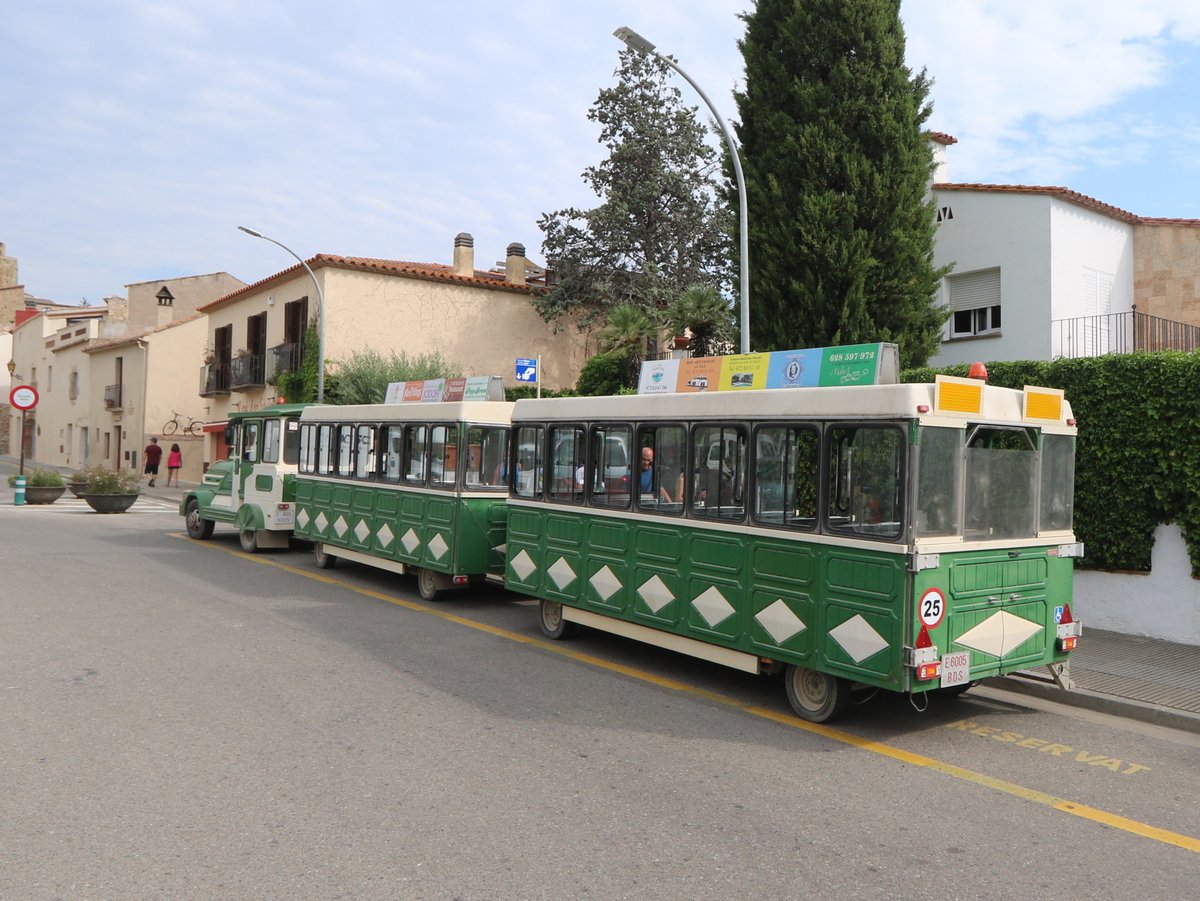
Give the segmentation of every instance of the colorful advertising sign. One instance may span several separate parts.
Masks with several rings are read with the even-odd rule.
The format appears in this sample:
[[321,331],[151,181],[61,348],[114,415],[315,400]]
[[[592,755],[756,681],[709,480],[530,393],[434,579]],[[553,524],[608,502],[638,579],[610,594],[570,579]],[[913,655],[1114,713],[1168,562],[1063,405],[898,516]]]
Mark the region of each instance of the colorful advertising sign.
[[898,380],[898,350],[895,344],[870,344],[828,348],[815,348],[740,355],[643,362],[639,382],[639,394],[690,393],[721,390],[728,391],[769,388],[822,387],[881,384],[895,384]]
[[445,379],[421,380],[389,383],[384,403],[409,403],[424,402],[504,400],[503,380],[498,376],[474,376]]

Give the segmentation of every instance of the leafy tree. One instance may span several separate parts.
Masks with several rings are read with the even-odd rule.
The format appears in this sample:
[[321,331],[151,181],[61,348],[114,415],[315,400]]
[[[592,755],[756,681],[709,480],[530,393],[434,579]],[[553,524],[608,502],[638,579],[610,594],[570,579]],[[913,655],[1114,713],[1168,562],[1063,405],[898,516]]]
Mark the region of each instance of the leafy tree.
[[921,129],[932,110],[927,99],[931,83],[924,71],[914,75],[904,64],[905,39],[899,16],[900,0],[760,0],[745,16],[747,34],[739,44],[746,66],[746,91],[736,93],[748,204],[751,257],[751,335],[756,350],[887,341],[897,341],[904,366],[921,365],[936,350],[945,314],[932,300],[944,271],[933,267],[934,212],[927,188],[933,161]]
[[601,352],[625,359],[627,366],[625,387],[633,387],[637,385],[646,339],[655,335],[658,329],[653,321],[640,306],[629,303],[613,307],[609,312],[606,323],[598,336]]
[[582,177],[603,202],[590,211],[570,207],[540,216],[544,253],[558,280],[555,288],[533,302],[548,321],[570,310],[581,313],[581,325],[591,325],[608,306],[631,303],[648,310],[662,309],[689,284],[702,283],[725,286],[729,272],[729,215],[720,198],[720,158],[705,141],[706,129],[696,118],[696,108],[682,105],[680,90],[673,85],[665,62],[627,49],[621,53],[616,86],[602,90],[587,117],[601,126],[600,141],[610,153],[606,160],[585,170]]
[[338,404],[375,404],[384,402],[388,384],[394,382],[452,377],[458,373],[458,367],[448,363],[439,353],[433,352],[410,357],[404,352],[394,352],[387,356],[374,349],[370,348],[354,352],[340,364],[335,375],[326,381],[327,402]]
[[587,360],[581,371],[576,387],[579,394],[585,396],[610,395],[617,394],[627,387],[630,369],[630,363],[625,353],[599,353]]
[[319,343],[317,324],[313,321],[308,324],[302,338],[301,349],[301,361],[298,368],[279,373],[274,377],[274,382],[279,392],[288,402],[299,403],[311,403],[316,401],[317,394]]
[[676,334],[690,333],[689,348],[695,358],[722,354],[737,333],[730,304],[713,289],[703,285],[695,285],[685,291],[670,304],[664,314],[665,323]]

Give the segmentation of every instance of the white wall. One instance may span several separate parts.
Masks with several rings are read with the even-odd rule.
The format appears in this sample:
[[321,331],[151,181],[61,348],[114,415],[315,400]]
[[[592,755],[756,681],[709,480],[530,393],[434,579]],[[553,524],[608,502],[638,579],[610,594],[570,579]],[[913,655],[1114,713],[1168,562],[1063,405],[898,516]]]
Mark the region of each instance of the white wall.
[[[955,266],[951,275],[998,267],[1001,271],[1002,330],[1000,334],[944,342],[929,364],[934,366],[994,360],[1049,359],[1060,353],[1058,330],[1051,323],[1089,315],[1084,306],[1084,271],[1088,268],[1112,277],[1111,313],[1129,312],[1133,303],[1133,226],[1118,219],[1047,194],[994,191],[939,191],[934,187],[938,209],[949,207],[954,216],[938,224],[935,247],[935,264]],[[942,282],[943,301],[948,301],[948,287]]]
[[1187,549],[1178,525],[1161,525],[1156,528],[1149,574],[1126,574],[1081,570],[1075,574],[1073,613],[1085,623],[1084,642],[1087,627],[1150,637],[1200,646],[1200,581],[1191,577]]
[[[944,342],[928,364],[934,366],[1002,359],[1048,359],[1051,280],[1052,215],[1050,197],[1042,195],[989,192],[939,191],[933,186],[937,207],[950,207],[954,217],[939,223],[936,235],[934,265],[953,265],[952,275],[999,267],[1001,271],[1002,328],[1000,334]],[[948,288],[943,280],[943,302],[948,301]]]

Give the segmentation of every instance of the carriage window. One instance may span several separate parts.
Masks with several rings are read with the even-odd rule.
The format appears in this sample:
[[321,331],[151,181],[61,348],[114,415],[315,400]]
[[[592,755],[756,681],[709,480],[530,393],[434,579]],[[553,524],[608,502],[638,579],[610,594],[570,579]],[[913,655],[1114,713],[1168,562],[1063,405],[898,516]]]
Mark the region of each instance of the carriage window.
[[1026,429],[1013,427],[977,426],[968,430],[965,458],[965,512],[964,537],[968,540],[983,540],[1035,536],[1035,497],[1037,456],[1032,439]]
[[299,431],[300,423],[295,417],[284,420],[283,453],[284,463],[295,464],[299,461]]
[[345,477],[349,477],[353,473],[355,443],[354,426],[349,424],[339,424],[337,428],[337,475]]
[[1040,531],[1067,530],[1072,529],[1073,515],[1073,493],[1075,437],[1066,435],[1043,435],[1042,460],[1041,470]]
[[640,508],[660,513],[675,514],[682,513],[687,440],[685,427],[671,425],[667,426],[647,426],[639,429],[634,462],[636,489],[635,493]]
[[405,438],[403,464],[404,482],[411,484],[425,484],[428,468],[426,441],[428,427],[423,425],[410,425],[405,428]]
[[630,495],[632,428],[626,425],[604,425],[594,427],[591,431],[587,484],[592,504],[605,507],[628,508],[630,501]]
[[375,462],[375,428],[371,425],[359,425],[357,429],[357,441],[355,473],[355,477],[359,479],[372,479],[375,474],[374,468]]
[[828,431],[830,451],[828,526],[832,531],[892,539],[901,536],[903,520],[904,458],[905,432],[898,428],[886,426],[834,427]]
[[303,424],[298,428],[299,440],[299,463],[298,468],[301,473],[312,474],[316,468],[316,427],[311,424]]
[[317,474],[328,475],[332,474],[333,438],[333,424],[321,424],[317,430]]
[[747,440],[744,427],[728,425],[707,425],[694,428],[692,439],[690,510],[693,516],[731,520],[742,520],[744,516],[747,452]]
[[465,484],[471,487],[495,487],[503,485],[503,479],[499,478],[499,472],[506,459],[508,432],[507,428],[496,426],[469,426],[467,430],[467,463],[465,471]]
[[817,523],[820,458],[819,431],[813,427],[793,427],[771,426],[757,429],[755,441],[754,517],[757,522],[813,531]]
[[[513,467],[512,482],[516,494],[521,497],[540,497],[543,488],[544,458],[543,440],[544,428],[540,426],[525,426],[516,430],[510,463]],[[509,481],[507,470],[500,474],[501,480]]]
[[585,474],[584,470],[585,436],[583,427],[573,426],[555,426],[550,429],[550,442],[552,449],[552,476],[549,493],[551,499],[579,502],[583,500]]
[[258,441],[261,422],[255,421],[245,423],[242,436],[243,441],[242,448],[242,459],[246,461],[257,462],[258,458]]
[[392,425],[386,427],[381,453],[382,454],[381,469],[383,479],[388,482],[395,483],[399,482],[400,478],[403,443],[403,427],[399,425]]
[[916,534],[921,535],[958,535],[961,531],[961,484],[963,431],[960,429],[922,426],[919,435],[915,512]]
[[456,484],[458,432],[457,424],[433,426],[431,431],[432,443],[431,480],[433,484],[443,487],[452,487]]
[[278,462],[279,456],[282,421],[278,419],[271,419],[264,422],[264,431],[262,457],[262,462]]

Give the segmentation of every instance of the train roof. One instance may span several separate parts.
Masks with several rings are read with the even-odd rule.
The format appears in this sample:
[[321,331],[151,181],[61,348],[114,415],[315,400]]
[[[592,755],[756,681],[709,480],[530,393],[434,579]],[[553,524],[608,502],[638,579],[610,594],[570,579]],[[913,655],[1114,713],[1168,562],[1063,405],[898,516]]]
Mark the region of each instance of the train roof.
[[501,401],[453,401],[455,402],[404,403],[361,405],[323,405],[306,407],[301,416],[303,422],[347,422],[462,421],[508,425],[514,406],[513,402]]
[[796,418],[881,419],[916,418],[924,422],[946,424],[986,421],[1068,430],[1075,425],[1070,405],[1063,399],[1056,419],[1031,417],[1026,414],[1026,391],[976,383],[969,387],[982,389],[977,412],[956,412],[938,408],[936,385],[931,383],[813,388],[724,390],[710,392],[533,399],[517,400],[512,417],[514,423],[525,421],[623,420],[718,419],[773,420]]

